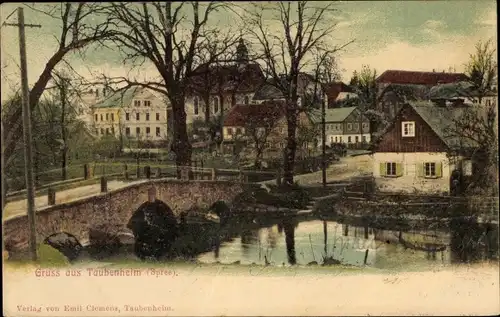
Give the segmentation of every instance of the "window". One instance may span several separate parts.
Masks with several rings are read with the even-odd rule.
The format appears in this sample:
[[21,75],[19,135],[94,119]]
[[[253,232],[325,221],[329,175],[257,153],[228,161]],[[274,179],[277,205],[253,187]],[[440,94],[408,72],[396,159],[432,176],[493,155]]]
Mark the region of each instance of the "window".
[[109,135],[109,128],[106,128],[106,135]]
[[198,97],[195,97],[194,100],[194,114],[197,115],[199,114],[199,101]]
[[128,126],[125,130],[125,132],[126,136],[130,136],[130,129]]
[[107,112],[105,116],[106,117],[106,121],[110,120],[109,119],[109,115]]
[[362,129],[367,129],[368,127],[368,123],[362,123]]
[[146,127],[146,135],[149,136],[150,134],[150,127]]
[[249,104],[249,98],[250,97],[246,96],[244,98],[244,104],[247,105]]
[[140,100],[134,100],[134,107],[140,107]]
[[397,166],[398,165],[394,162],[388,162],[384,164],[386,165],[386,171],[385,175],[388,176],[396,176],[397,174],[397,170],[396,172]]
[[359,124],[357,123],[354,124],[354,129],[357,130],[359,129]]
[[111,116],[111,121],[114,121],[114,113],[112,113]]
[[347,125],[347,129],[350,130],[352,130],[352,123],[348,123]]
[[159,121],[160,119],[160,113],[156,113],[156,121]]
[[348,143],[349,143],[353,142],[351,140],[351,136],[348,136]]
[[414,137],[415,135],[415,123],[413,122],[405,121],[407,122],[402,122],[402,136],[405,137]]
[[98,116],[99,115],[95,114],[95,119],[96,123],[98,120]]
[[242,134],[241,133],[241,128],[236,128],[236,135]]
[[332,135],[330,138],[330,143],[333,143],[334,142],[334,138]]
[[213,105],[213,110],[214,114],[217,114],[219,111],[219,98],[217,97],[213,97],[212,101]]
[[434,163],[424,163],[425,178],[426,177],[436,177],[436,164]]
[[330,128],[330,125],[326,125],[325,129],[327,132]]
[[150,107],[151,105],[151,101],[149,100],[145,100],[144,103],[145,108],[146,107]]
[[125,115],[127,121],[131,120],[130,119],[130,115],[131,114],[127,113]]
[[160,127],[156,127],[156,136],[159,137],[160,137],[161,131]]
[[232,135],[233,133],[233,132],[232,128],[227,128],[227,133],[228,135]]
[[487,99],[486,102],[486,106],[491,106],[491,100]]
[[150,114],[148,113],[146,113],[146,121],[149,121],[150,117]]
[[105,133],[103,128],[101,128],[101,135],[105,135],[103,134]]
[[367,140],[366,136],[362,136],[362,142],[365,143],[367,142]]
[[111,127],[111,134],[114,135],[115,133],[114,127]]
[[136,130],[136,135],[139,136],[141,132],[140,127],[137,127]]
[[140,114],[138,113],[136,113],[136,120],[139,121],[140,119]]
[[358,143],[359,141],[359,137],[357,136],[355,136],[355,143]]
[[103,121],[103,114],[100,115],[100,120]]

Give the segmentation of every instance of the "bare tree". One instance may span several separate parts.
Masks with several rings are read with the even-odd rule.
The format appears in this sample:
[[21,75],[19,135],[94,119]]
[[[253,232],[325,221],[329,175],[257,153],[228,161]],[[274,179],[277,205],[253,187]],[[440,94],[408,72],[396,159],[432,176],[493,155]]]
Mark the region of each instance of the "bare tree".
[[476,48],[475,53],[470,55],[470,59],[466,65],[466,73],[477,90],[479,102],[481,103],[483,97],[496,86],[497,76],[497,69],[496,52],[491,39],[485,42],[479,41],[474,48]]
[[465,193],[474,194],[484,194],[492,196],[496,196],[498,192],[498,132],[497,112],[496,105],[490,105],[485,108],[479,107],[463,107],[463,113],[453,120],[453,125],[446,129],[446,134],[459,140],[458,147],[451,150],[449,154],[452,156],[460,155],[465,153],[471,156],[474,165],[473,172],[473,177]]
[[[298,116],[300,111],[298,105],[299,96],[298,91],[299,74],[308,64],[308,60],[315,51],[326,51],[333,53],[345,46],[333,46],[331,36],[337,24],[331,22],[330,14],[335,11],[333,2],[328,2],[323,5],[306,1],[290,2],[254,3],[244,16],[244,20],[247,31],[253,38],[261,51],[261,59],[265,66],[265,70],[268,76],[273,79],[273,84],[283,95],[286,102],[287,134],[287,141],[286,152],[284,156],[284,183],[288,185],[293,184],[295,155],[297,146],[296,135]],[[279,30],[270,30],[270,26],[279,25]]]
[[[250,146],[254,153],[254,168],[260,169],[265,149],[269,146],[269,137],[277,133],[276,129],[279,123],[280,119],[283,115],[283,111],[280,104],[268,105],[268,111],[265,111],[265,115],[252,115],[239,119],[245,123],[244,127],[245,131],[245,136],[248,141],[247,145]],[[245,107],[256,107],[261,108],[261,105],[248,105]]]
[[116,2],[111,3],[106,7],[109,20],[115,27],[114,45],[124,54],[124,62],[132,62],[134,67],[141,67],[146,60],[151,63],[158,72],[158,79],[144,82],[129,78],[115,78],[107,84],[126,83],[126,87],[137,86],[149,88],[166,96],[170,102],[172,111],[173,136],[172,149],[176,155],[177,174],[179,178],[181,173],[180,167],[191,164],[192,147],[188,139],[186,123],[185,98],[190,78],[198,61],[197,55],[198,47],[204,43],[206,35],[210,33],[208,21],[212,14],[227,5],[219,2],[169,2],[134,3]]
[[[65,2],[54,4],[39,4],[28,7],[45,15],[51,18],[55,25],[60,24],[60,32],[56,37],[58,45],[46,64],[41,74],[30,90],[29,98],[32,111],[34,110],[50,80],[53,72],[57,65],[64,61],[64,59],[69,53],[81,51],[94,43],[103,41],[110,36],[113,32],[110,28],[110,23],[105,19],[100,19],[103,12],[103,5],[99,3],[93,3],[83,2],[77,3]],[[11,158],[18,140],[22,135],[22,115],[21,106],[5,120],[4,132],[6,136],[4,140],[6,144],[5,149],[5,157],[7,161]]]
[[200,66],[194,69],[190,87],[194,94],[200,96],[204,103],[204,109],[205,123],[210,123],[210,114],[211,96],[219,90],[223,83],[222,82],[225,78],[220,68],[225,62],[230,61],[231,57],[234,53],[232,49],[237,43],[237,36],[233,34],[222,36],[218,34],[209,35],[209,37],[198,49],[196,53],[199,60]]

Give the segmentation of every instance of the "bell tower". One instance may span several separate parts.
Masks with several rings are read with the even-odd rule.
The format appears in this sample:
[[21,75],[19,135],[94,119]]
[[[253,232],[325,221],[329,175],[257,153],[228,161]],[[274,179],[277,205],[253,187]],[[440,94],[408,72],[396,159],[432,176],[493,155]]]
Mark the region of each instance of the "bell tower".
[[236,51],[236,61],[241,64],[242,63],[247,63],[249,59],[248,58],[248,50],[246,46],[242,37],[240,37],[238,45]]

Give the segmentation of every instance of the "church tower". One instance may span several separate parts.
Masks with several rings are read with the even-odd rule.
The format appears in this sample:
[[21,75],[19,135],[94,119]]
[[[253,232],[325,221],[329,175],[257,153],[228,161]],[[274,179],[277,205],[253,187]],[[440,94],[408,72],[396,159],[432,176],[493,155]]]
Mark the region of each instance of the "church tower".
[[241,64],[248,63],[249,58],[248,57],[248,50],[246,46],[242,37],[240,37],[239,43],[236,50],[236,61]]

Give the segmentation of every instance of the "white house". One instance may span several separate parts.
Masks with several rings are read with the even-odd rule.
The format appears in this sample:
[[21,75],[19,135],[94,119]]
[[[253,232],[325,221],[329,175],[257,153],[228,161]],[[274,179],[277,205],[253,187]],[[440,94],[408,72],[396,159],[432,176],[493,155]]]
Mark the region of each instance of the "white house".
[[[353,145],[371,142],[370,131],[370,121],[361,112],[357,107],[346,107],[342,108],[337,108],[325,109],[325,126],[326,144],[339,143],[343,143],[347,145]],[[322,122],[321,113],[318,109],[311,117],[315,125],[317,125],[320,129]],[[321,140],[317,143],[321,146]]]
[[397,115],[393,123],[381,136],[374,147],[373,160],[373,174],[378,191],[403,192],[449,193],[456,173],[469,177],[472,173],[472,163],[467,157],[467,152],[474,146],[453,135],[449,129],[453,124],[455,118],[459,117],[463,113],[464,108],[435,106],[432,102],[415,102],[405,104]]
[[128,139],[145,140],[156,141],[165,140],[167,135],[167,105],[164,98],[153,91],[145,88],[134,87],[121,92],[117,92],[106,97],[93,107],[94,113],[93,119],[95,128],[98,135],[102,135],[111,134],[117,137],[122,136]]

